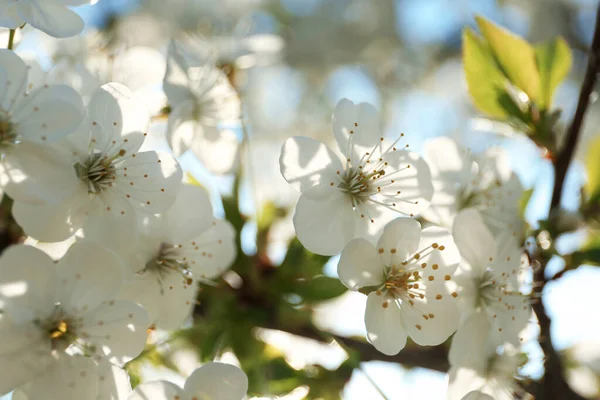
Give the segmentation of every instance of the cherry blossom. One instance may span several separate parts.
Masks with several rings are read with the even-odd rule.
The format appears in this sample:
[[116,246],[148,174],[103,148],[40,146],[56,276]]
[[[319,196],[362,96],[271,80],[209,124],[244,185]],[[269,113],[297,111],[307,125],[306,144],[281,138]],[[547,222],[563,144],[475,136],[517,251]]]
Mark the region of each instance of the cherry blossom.
[[73,36],[78,34],[83,30],[84,26],[83,20],[73,11],[66,6],[75,6],[89,4],[91,0],[0,0],[0,25],[11,29],[15,29],[27,23],[51,36],[61,38]]
[[[505,344],[497,351],[495,346],[487,348],[484,352],[480,353],[478,359],[473,364],[465,366],[452,366],[449,371],[448,400],[480,399],[485,400],[491,398],[495,400],[513,400],[516,393],[523,393],[523,389],[519,386],[515,376],[520,363],[519,353],[515,347],[509,344]],[[464,397],[470,394],[472,397]],[[476,391],[476,395],[471,393]]]
[[365,321],[368,339],[378,350],[387,355],[394,355],[404,348],[408,336],[419,345],[436,345],[442,343],[456,330],[459,320],[459,315],[456,303],[457,293],[452,291],[449,285],[460,260],[460,256],[449,232],[443,228],[429,227],[421,231],[421,226],[416,220],[405,218],[398,218],[389,223],[385,228],[376,246],[364,239],[358,238],[349,242],[342,252],[338,267],[338,274],[343,284],[352,290],[368,293]]
[[382,137],[378,113],[372,105],[363,103],[357,105],[344,98],[338,104],[333,115],[332,129],[343,161],[322,142],[306,137],[298,136],[287,139],[282,147],[280,162],[281,173],[288,182],[302,193],[296,207],[294,224],[298,238],[307,249],[317,254],[332,255],[339,253],[350,240],[357,237],[374,238],[380,233],[386,223],[399,216],[414,216],[426,208],[433,193],[429,169],[425,162],[415,154],[406,150],[407,145],[403,144],[403,134],[390,144]]
[[454,337],[449,357],[453,364],[463,364],[471,359],[480,357],[486,346],[508,342],[515,344],[520,342],[519,334],[526,326],[531,314],[531,309],[527,298],[520,292],[521,280],[524,270],[521,257],[522,251],[513,243],[499,249],[491,233],[487,228],[478,212],[472,209],[462,211],[456,218],[453,231],[454,239],[462,257],[462,261],[456,273],[455,279],[458,289],[462,324]]
[[30,246],[19,245],[8,248],[0,258],[0,329],[3,339],[0,349],[0,367],[3,373],[0,379],[0,394],[30,382],[29,392],[45,395],[31,395],[32,398],[59,399],[93,398],[98,389],[95,362],[105,359],[119,366],[137,356],[143,348],[149,323],[147,313],[139,306],[129,301],[116,299],[124,280],[124,268],[121,260],[113,253],[94,243],[84,242],[74,244],[65,256],[56,264],[44,252]]
[[62,241],[83,227],[85,235],[91,238],[111,238],[118,243],[126,242],[134,233],[136,213],[152,214],[164,211],[174,202],[182,179],[182,172],[176,161],[169,155],[151,151],[137,152],[143,142],[148,122],[147,112],[137,104],[129,101],[129,91],[122,85],[113,83],[102,86],[90,100],[87,119],[78,131],[46,151],[46,158],[52,161],[30,163],[30,174],[39,182],[38,176],[45,177],[50,163],[53,177],[59,177],[43,182],[48,186],[45,191],[61,200],[44,204],[34,204],[16,201],[13,206],[13,214],[26,233],[42,241]]
[[227,173],[234,167],[239,143],[237,135],[221,126],[228,124],[238,124],[241,117],[241,105],[236,91],[232,88],[223,72],[210,64],[199,67],[190,68],[177,44],[173,40],[169,45],[166,73],[163,86],[171,109],[167,134],[174,155],[178,156],[191,149],[194,154],[213,173]]
[[[0,166],[0,184],[13,199],[34,202],[47,201],[51,195],[40,189],[46,182],[55,180],[53,161],[48,149],[48,144],[56,141],[75,131],[84,119],[85,111],[81,97],[71,88],[63,85],[43,85],[35,88],[28,68],[23,60],[12,51],[1,49],[0,55],[0,152],[2,159]],[[34,173],[39,165],[43,165],[36,176]]]
[[197,369],[189,376],[184,385],[183,389],[172,383],[165,381],[155,381],[142,384],[136,387],[129,400],[170,400],[174,399],[187,400],[201,399],[206,400],[240,400],[245,397],[248,387],[248,379],[242,370],[232,365],[223,363],[212,362],[204,365]]
[[130,243],[122,254],[133,274],[122,293],[121,298],[132,300],[140,304],[148,311],[152,323],[162,329],[177,329],[190,314],[195,304],[197,279],[206,280],[214,278],[224,272],[232,263],[236,253],[235,242],[235,233],[229,222],[214,219],[209,199],[204,189],[190,185],[183,185],[177,200],[170,209],[161,215],[148,217],[139,226],[140,230],[132,246]]
[[423,215],[426,219],[436,224],[451,228],[455,217],[464,208],[474,208],[479,210],[487,226],[499,241],[508,241],[513,237],[519,237],[523,234],[524,226],[519,210],[519,201],[523,193],[523,189],[517,176],[511,171],[507,155],[501,148],[491,148],[479,156],[447,137],[441,137],[429,141],[425,147],[425,158],[431,169],[435,190],[430,206]]

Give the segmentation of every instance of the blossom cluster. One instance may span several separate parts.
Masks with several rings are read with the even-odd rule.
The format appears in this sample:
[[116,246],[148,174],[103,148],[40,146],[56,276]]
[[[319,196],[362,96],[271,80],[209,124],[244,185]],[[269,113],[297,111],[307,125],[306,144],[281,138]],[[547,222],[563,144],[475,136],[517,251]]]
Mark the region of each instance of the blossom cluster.
[[[230,221],[215,218],[208,192],[183,173],[182,155],[191,153],[212,174],[228,174],[241,164],[239,129],[242,125],[242,105],[234,79],[222,65],[231,62],[225,55],[202,54],[183,40],[170,40],[164,61],[161,53],[133,47],[108,62],[81,51],[56,47],[51,54],[55,66],[47,72],[34,60],[9,48],[0,50],[0,187],[11,200],[11,214],[28,238],[25,244],[10,245],[0,257],[0,396],[12,391],[14,399],[180,400],[241,400],[248,391],[248,378],[237,366],[211,361],[195,370],[181,387],[165,381],[145,382],[132,389],[124,365],[140,356],[148,342],[148,331],[177,331],[192,320],[200,283],[209,284],[226,273],[236,259],[236,233]],[[291,136],[282,143],[279,161],[281,176],[300,193],[293,217],[294,234],[308,251],[322,256],[339,256],[337,274],[344,287],[366,295],[365,327],[367,341],[385,355],[394,356],[408,346],[437,346],[450,340],[448,399],[510,399],[521,390],[517,379],[522,343],[532,315],[528,280],[531,268],[522,248],[525,229],[519,203],[525,192],[501,148],[491,148],[477,155],[446,136],[428,141],[422,156],[410,150],[411,133],[385,134],[378,110],[373,105],[341,99],[333,111],[331,129],[335,146],[304,136]],[[84,30],[83,20],[69,7],[91,3],[87,0],[0,0],[0,26],[11,29],[11,44],[16,30],[26,24],[56,38],[74,37]],[[164,122],[169,151],[156,151],[148,135],[153,122]],[[127,66],[140,55],[150,61],[139,74],[127,74]],[[157,106],[147,95],[158,82],[166,101]]]
[[[368,341],[385,355],[395,355],[405,347],[409,338],[419,346],[441,345],[454,333],[449,355],[451,365],[448,398],[460,400],[474,390],[498,399],[510,399],[518,388],[513,378],[519,365],[517,354],[531,315],[529,299],[524,293],[528,269],[521,246],[522,224],[517,205],[524,189],[507,165],[506,156],[500,148],[494,148],[477,157],[446,136],[427,142],[425,160],[409,150],[408,135],[402,134],[390,141],[382,133],[378,113],[372,105],[344,99],[338,103],[332,117],[332,129],[338,152],[333,151],[324,143],[305,137],[291,137],[283,144],[280,159],[281,172],[287,181],[301,192],[294,216],[294,225],[299,240],[308,250],[325,255],[341,254],[338,265],[338,277],[347,288],[367,295],[365,322]],[[511,362],[495,368],[496,356],[506,360],[510,355]]]
[[[209,282],[227,271],[236,256],[235,234],[229,222],[214,218],[208,193],[199,186],[183,182],[183,172],[177,160],[169,153],[143,149],[150,122],[149,109],[122,83],[108,82],[90,91],[73,89],[68,79],[42,72],[36,62],[22,58],[10,48],[0,51],[0,187],[12,200],[12,214],[32,244],[17,244],[6,249],[0,258],[0,371],[0,395],[15,390],[13,398],[30,399],[240,399],[246,395],[248,383],[245,374],[230,364],[209,363],[194,371],[182,389],[167,382],[158,381],[139,385],[133,392],[123,365],[139,356],[146,344],[148,330],[177,330],[190,318],[196,302],[199,281]],[[215,65],[206,64],[201,75],[192,75],[174,44],[170,49],[164,87],[172,110],[169,120],[169,135],[175,156],[184,144],[195,150],[200,157],[208,153],[204,142],[220,134],[218,124],[239,118],[239,99]],[[81,18],[66,6],[85,4],[89,1],[54,1],[4,1],[0,13],[0,25],[15,29],[26,23],[54,37],[77,35],[84,28]],[[44,243],[60,243],[58,254],[44,252]],[[191,141],[181,131],[191,129]]]

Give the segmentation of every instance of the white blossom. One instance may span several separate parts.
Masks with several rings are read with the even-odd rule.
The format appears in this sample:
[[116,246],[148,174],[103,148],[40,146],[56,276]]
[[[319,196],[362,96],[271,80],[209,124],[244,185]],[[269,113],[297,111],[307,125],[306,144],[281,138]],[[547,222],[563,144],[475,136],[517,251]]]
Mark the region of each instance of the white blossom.
[[63,38],[73,36],[78,34],[83,30],[84,26],[83,21],[79,15],[67,7],[89,4],[91,0],[0,0],[0,25],[11,29],[15,29],[25,24],[29,24],[53,37]]
[[497,350],[495,346],[489,347],[478,355],[478,360],[471,365],[463,366],[452,366],[449,371],[448,400],[464,400],[466,395],[476,391],[478,396],[466,397],[468,399],[490,399],[482,395],[487,395],[496,400],[512,400],[516,398],[515,393],[523,394],[523,390],[518,384],[515,378],[520,362],[519,354],[516,348],[509,344],[505,344]]
[[190,148],[195,155],[213,173],[227,173],[234,167],[239,144],[238,135],[222,126],[229,124],[238,124],[241,116],[241,104],[238,96],[223,72],[210,64],[199,67],[189,68],[186,60],[175,42],[171,41],[169,45],[166,73],[163,86],[171,109],[167,131],[168,140],[175,156],[179,156]]
[[147,313],[139,306],[127,300],[115,300],[122,286],[124,273],[122,261],[113,253],[92,242],[75,243],[65,256],[56,264],[42,251],[29,246],[19,245],[8,248],[0,258],[0,330],[3,339],[0,345],[0,393],[4,393],[30,382],[29,391],[33,399],[42,398],[52,400],[94,398],[98,388],[96,366],[95,362],[104,359],[119,366],[137,356],[143,348],[149,323]]
[[[34,202],[46,201],[52,195],[41,189],[43,185],[53,182],[55,177],[52,157],[48,151],[48,144],[56,141],[75,131],[84,119],[85,111],[81,97],[72,89],[63,85],[46,85],[35,87],[28,68],[21,58],[11,51],[2,49],[0,53],[0,152],[2,159],[0,166],[0,184],[13,199]],[[45,164],[36,176],[32,173],[40,164]]]
[[491,148],[479,156],[447,137],[439,137],[425,144],[425,158],[431,169],[435,191],[430,207],[422,214],[426,219],[436,224],[451,228],[457,213],[466,208],[474,208],[479,210],[486,224],[497,239],[503,242],[522,235],[524,228],[519,209],[519,201],[523,193],[523,189],[517,176],[511,171],[506,153],[501,148]]
[[197,369],[189,376],[184,385],[183,389],[172,383],[165,381],[155,381],[142,384],[136,387],[129,400],[170,400],[174,399],[185,400],[192,400],[196,399],[209,400],[242,400],[246,394],[248,387],[248,379],[242,370],[232,365],[223,363],[212,362],[204,365]]
[[455,365],[469,363],[481,356],[487,346],[508,342],[517,345],[520,341],[519,334],[526,326],[531,315],[531,310],[527,297],[520,292],[524,268],[522,264],[522,251],[512,242],[500,249],[478,212],[472,209],[462,210],[456,218],[453,231],[454,240],[462,256],[462,262],[457,270],[455,279],[461,312],[461,325],[453,339],[449,357],[451,363]]
[[152,151],[138,152],[143,142],[148,122],[147,111],[129,100],[129,91],[124,86],[113,83],[102,86],[90,100],[87,118],[78,131],[46,151],[46,160],[30,160],[29,173],[37,182],[41,181],[36,177],[51,174],[55,178],[46,182],[46,192],[61,200],[42,204],[34,204],[16,201],[13,206],[13,214],[26,233],[41,241],[62,241],[81,228],[88,238],[111,238],[118,243],[126,243],[133,235],[137,213],[152,214],[164,211],[174,202],[182,179],[182,172],[176,161],[169,155]]
[[378,113],[372,105],[363,103],[357,105],[344,98],[338,104],[333,115],[332,130],[344,161],[320,141],[300,136],[290,138],[283,144],[280,160],[281,173],[287,181],[302,193],[297,205],[294,217],[294,224],[298,238],[307,249],[317,254],[332,255],[339,253],[350,240],[357,237],[372,238],[379,234],[387,222],[401,215],[414,216],[428,206],[433,190],[429,169],[423,160],[400,145],[403,134],[392,143],[387,143],[382,136]]
[[178,329],[194,308],[197,292],[197,280],[211,279],[223,273],[232,263],[236,253],[235,242],[235,232],[228,221],[217,220],[213,217],[212,208],[207,194],[202,188],[190,185],[183,185],[176,201],[170,209],[161,215],[149,217],[138,226],[140,230],[135,241],[129,244],[123,257],[128,263],[133,275],[123,290],[121,298],[132,300],[142,305],[149,313],[151,322],[162,329]]
[[442,343],[455,331],[459,321],[459,316],[456,304],[457,293],[451,291],[449,285],[460,260],[460,256],[449,232],[443,228],[430,227],[423,230],[416,220],[405,218],[398,218],[389,223],[385,228],[376,246],[361,238],[350,241],[342,252],[338,267],[338,274],[343,284],[352,290],[369,290],[365,318],[368,340],[381,352],[390,355],[397,354],[405,345],[408,336],[419,345],[436,345]]

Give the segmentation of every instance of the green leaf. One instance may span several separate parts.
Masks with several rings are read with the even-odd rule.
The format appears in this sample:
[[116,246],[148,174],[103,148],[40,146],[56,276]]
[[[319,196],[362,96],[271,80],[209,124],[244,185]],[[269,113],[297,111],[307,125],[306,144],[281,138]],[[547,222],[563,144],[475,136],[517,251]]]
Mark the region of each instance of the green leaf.
[[555,90],[569,72],[572,64],[572,53],[567,43],[561,36],[549,42],[535,46],[536,59],[540,77],[540,95],[537,104],[541,111],[550,107]]
[[590,202],[600,201],[600,137],[594,140],[589,146],[585,161],[586,169],[588,180],[587,179],[586,189],[589,195]]
[[499,67],[493,55],[489,46],[474,32],[470,29],[466,29],[463,34],[463,60],[465,73],[468,86],[469,92],[475,105],[483,112],[493,117],[501,119],[507,119],[510,115],[505,105],[507,97],[506,88],[508,81]]
[[346,292],[346,287],[336,278],[324,276],[319,276],[310,280],[300,281],[295,287],[295,292],[301,296],[307,301],[323,301],[335,298]]
[[540,96],[540,75],[538,71],[535,52],[533,48],[527,41],[503,28],[496,25],[482,17],[477,16],[476,21],[494,56],[500,65],[505,74],[515,86],[527,94],[530,100],[537,102]]

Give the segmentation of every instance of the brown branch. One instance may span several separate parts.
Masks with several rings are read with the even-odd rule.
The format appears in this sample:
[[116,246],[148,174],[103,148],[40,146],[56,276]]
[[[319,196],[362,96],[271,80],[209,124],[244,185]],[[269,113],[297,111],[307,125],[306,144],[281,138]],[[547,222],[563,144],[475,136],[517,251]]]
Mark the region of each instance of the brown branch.
[[324,343],[337,342],[344,348],[349,351],[356,351],[359,355],[360,361],[364,362],[369,361],[381,361],[395,363],[399,363],[407,367],[418,367],[425,368],[445,373],[448,371],[449,367],[446,348],[442,345],[436,346],[412,346],[409,344],[395,356],[387,356],[377,350],[370,344],[365,341],[324,332],[312,327],[306,327],[296,328],[277,326],[265,326],[265,328],[278,330],[298,336],[310,339]]
[[[587,68],[579,95],[577,108],[571,124],[568,129],[563,147],[556,158],[554,164],[555,172],[554,185],[549,214],[550,219],[554,219],[560,207],[560,203],[562,196],[565,178],[573,156],[580,134],[585,114],[587,110],[592,92],[595,86],[600,66],[600,4],[597,11],[595,30],[589,56]],[[570,388],[564,377],[561,360],[554,347],[551,336],[551,321],[547,314],[543,301],[541,299],[533,305],[533,309],[538,319],[540,327],[540,344],[545,356],[544,366],[545,372],[537,391],[537,399],[558,399],[562,400],[577,399],[585,399]],[[538,284],[536,291],[540,296],[547,281],[544,275],[547,260],[541,259],[541,267],[534,272],[534,282]]]

